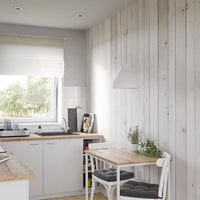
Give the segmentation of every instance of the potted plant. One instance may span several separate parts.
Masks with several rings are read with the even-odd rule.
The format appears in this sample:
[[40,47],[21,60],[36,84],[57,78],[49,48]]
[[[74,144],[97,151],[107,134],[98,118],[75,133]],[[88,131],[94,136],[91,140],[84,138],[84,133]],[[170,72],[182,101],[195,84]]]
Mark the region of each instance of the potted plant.
[[130,128],[129,129],[127,133],[128,133],[128,139],[131,143],[132,145],[132,149],[133,151],[137,151],[138,150],[139,138],[140,133],[138,124],[134,129]]
[[142,142],[139,144],[140,148],[138,152],[140,154],[142,154],[146,156],[156,157],[160,157],[162,156],[162,152],[158,149],[154,142],[155,141],[153,141],[149,139],[148,138],[146,142]]

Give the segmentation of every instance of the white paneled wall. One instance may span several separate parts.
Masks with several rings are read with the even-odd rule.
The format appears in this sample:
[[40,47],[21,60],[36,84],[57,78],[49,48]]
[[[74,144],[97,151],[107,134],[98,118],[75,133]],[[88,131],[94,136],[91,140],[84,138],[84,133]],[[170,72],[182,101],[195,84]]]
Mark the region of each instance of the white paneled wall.
[[82,123],[83,115],[85,112],[86,114],[86,87],[63,87],[63,97],[62,104],[63,102],[62,108],[63,118],[64,116],[67,120],[68,118],[68,108],[75,108],[76,106],[80,106],[81,108],[82,109],[77,109],[77,114],[78,114],[77,118],[78,124],[78,129],[80,132]]
[[[126,131],[129,126],[133,127],[138,124],[143,132],[143,137],[153,139],[162,151],[166,150],[170,152],[173,158],[171,166],[171,200],[200,200],[200,135],[198,131],[200,127],[200,20],[200,0],[133,0],[132,5],[128,7],[127,16],[127,28],[128,32],[127,37],[128,42],[127,47],[127,61],[139,67],[140,75],[140,90],[119,90],[111,88],[113,81],[120,69],[120,64],[125,63],[125,40],[125,11],[123,10],[87,31],[87,78],[88,82],[87,105],[88,111],[97,114],[97,129],[99,133],[103,133],[107,139],[113,141],[117,147],[129,146],[126,135]],[[142,180],[153,182],[157,182],[159,176],[156,167],[144,167],[137,171],[137,176]]]

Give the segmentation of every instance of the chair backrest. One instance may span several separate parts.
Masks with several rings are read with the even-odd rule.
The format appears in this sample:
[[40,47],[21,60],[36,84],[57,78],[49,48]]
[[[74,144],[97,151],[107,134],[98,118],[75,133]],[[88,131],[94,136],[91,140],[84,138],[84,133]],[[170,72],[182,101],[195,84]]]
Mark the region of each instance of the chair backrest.
[[112,148],[112,144],[109,142],[104,142],[100,143],[90,143],[88,147],[89,147],[90,150],[95,149],[103,149]]
[[169,174],[169,170],[170,166],[171,155],[166,152],[164,152],[162,158],[158,159],[156,163],[158,167],[162,167],[162,169],[160,179],[158,194],[158,197],[164,199],[166,198],[167,184]]
[[[112,148],[112,144],[109,142],[105,142],[101,143],[90,143],[88,147],[89,147],[89,150],[101,149],[105,149]],[[95,159],[95,163],[97,164],[94,164],[94,160],[93,156],[90,155],[91,162],[92,172],[94,172],[94,171],[99,169],[100,164],[98,164],[98,159]],[[106,164],[107,163],[103,162],[103,168],[106,168]]]

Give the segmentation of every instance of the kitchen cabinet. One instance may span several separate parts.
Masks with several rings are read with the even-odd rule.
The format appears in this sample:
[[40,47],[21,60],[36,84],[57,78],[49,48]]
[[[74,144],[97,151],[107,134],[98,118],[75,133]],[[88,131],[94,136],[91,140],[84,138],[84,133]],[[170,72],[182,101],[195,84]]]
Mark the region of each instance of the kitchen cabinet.
[[101,137],[97,138],[79,138],[57,139],[28,140],[26,141],[6,141],[2,142],[8,147],[8,150],[12,151],[21,161],[30,167],[36,175],[36,179],[30,181],[30,193],[31,199],[43,199],[54,198],[57,196],[66,196],[72,194],[79,194],[83,193],[84,189],[83,181],[85,175],[83,165],[85,161],[83,154],[84,148],[91,142],[101,142]]
[[36,174],[36,178],[31,180],[30,181],[30,195],[39,195],[43,194],[43,141],[15,141],[11,142],[5,142],[5,143],[9,150],[13,152],[24,164],[28,165],[30,169],[32,169],[35,174]]
[[15,181],[12,181],[0,182],[0,199],[3,200],[29,200],[29,181],[27,180],[19,180]]
[[57,140],[45,140],[44,143],[44,194],[58,193],[72,191],[79,191],[83,189],[82,182],[82,172],[83,160],[82,156],[83,146],[83,139],[61,139]]

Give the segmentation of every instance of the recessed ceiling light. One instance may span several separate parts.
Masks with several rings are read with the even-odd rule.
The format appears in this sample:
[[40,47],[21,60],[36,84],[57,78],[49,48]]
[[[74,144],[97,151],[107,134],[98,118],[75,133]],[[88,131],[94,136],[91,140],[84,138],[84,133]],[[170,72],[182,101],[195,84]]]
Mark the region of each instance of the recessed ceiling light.
[[85,16],[81,13],[78,13],[76,16],[79,18],[81,18]]
[[14,9],[17,11],[21,11],[22,9],[22,7],[20,6],[14,6]]

